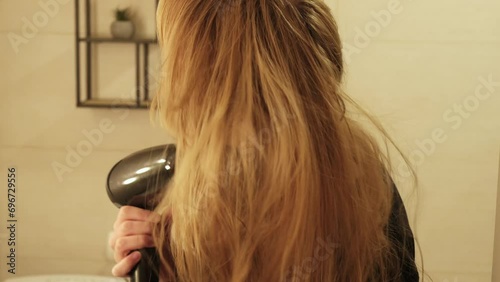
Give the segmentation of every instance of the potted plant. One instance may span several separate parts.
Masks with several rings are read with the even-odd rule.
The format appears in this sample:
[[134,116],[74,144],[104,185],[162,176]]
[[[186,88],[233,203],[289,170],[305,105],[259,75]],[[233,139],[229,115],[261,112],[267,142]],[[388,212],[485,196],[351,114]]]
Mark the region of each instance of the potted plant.
[[118,8],[114,10],[115,20],[111,26],[111,33],[114,38],[125,39],[130,39],[134,34],[135,29],[132,21],[131,20],[131,14],[129,8],[122,9]]

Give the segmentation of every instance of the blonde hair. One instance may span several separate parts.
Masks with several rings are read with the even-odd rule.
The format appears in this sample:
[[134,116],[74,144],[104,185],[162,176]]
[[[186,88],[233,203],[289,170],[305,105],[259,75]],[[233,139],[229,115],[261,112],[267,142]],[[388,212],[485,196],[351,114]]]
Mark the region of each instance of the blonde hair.
[[154,239],[160,251],[163,268],[167,270],[170,281],[387,281],[396,276],[401,266],[385,231],[391,210],[392,194],[389,165],[377,142],[347,114],[345,102],[352,102],[341,90],[343,67],[341,45],[336,24],[326,4],[318,0],[161,0],[158,9],[158,32],[163,61],[161,86],[152,106],[152,111],[177,141],[177,154],[175,175],[157,210],[163,212],[163,221],[155,228]]

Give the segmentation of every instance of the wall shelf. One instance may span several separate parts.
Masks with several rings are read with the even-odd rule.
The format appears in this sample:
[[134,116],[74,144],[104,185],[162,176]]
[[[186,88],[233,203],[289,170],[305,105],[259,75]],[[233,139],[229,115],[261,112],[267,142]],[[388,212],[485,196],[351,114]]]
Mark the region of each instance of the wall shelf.
[[[76,42],[76,101],[77,107],[98,108],[128,108],[145,109],[150,107],[149,79],[148,74],[150,45],[157,45],[157,39],[145,38],[120,39],[108,37],[96,37],[91,34],[91,0],[75,0],[75,20]],[[120,99],[98,99],[93,91],[94,87],[92,76],[95,68],[92,61],[94,55],[93,46],[100,44],[128,44],[135,47],[135,99],[126,100]],[[80,19],[81,15],[81,3],[83,3],[84,9],[84,36],[82,36]],[[82,80],[82,62],[85,58],[85,66],[84,70],[85,78]],[[85,91],[81,90],[83,85],[86,86]],[[156,0],[156,8],[159,0]],[[141,69],[141,60],[142,62],[142,72]]]
[[95,37],[92,37],[88,38],[79,38],[78,40],[79,42],[96,43],[118,43],[139,44],[157,44],[157,40],[155,39],[133,39],[135,38],[129,39],[119,39],[115,38]]
[[[133,100],[124,100],[102,99],[95,99],[93,100],[88,100],[80,103],[80,107],[101,108],[132,108],[137,107],[137,101]],[[139,107],[137,108],[149,108],[151,101],[140,101]]]

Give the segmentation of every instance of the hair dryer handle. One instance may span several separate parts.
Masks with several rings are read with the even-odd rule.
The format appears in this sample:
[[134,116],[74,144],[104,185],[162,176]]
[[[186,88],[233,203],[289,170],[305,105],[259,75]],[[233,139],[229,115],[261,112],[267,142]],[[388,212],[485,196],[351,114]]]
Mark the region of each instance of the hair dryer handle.
[[131,282],[159,282],[159,272],[158,268],[159,264],[159,257],[157,253],[155,248],[146,248],[139,250],[141,254],[141,259],[135,268],[129,275]]

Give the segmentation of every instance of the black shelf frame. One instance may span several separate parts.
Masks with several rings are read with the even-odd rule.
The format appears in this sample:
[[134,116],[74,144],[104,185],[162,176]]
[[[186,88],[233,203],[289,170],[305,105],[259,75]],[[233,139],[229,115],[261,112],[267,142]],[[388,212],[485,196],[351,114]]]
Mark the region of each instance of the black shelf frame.
[[[144,109],[149,108],[150,103],[149,94],[149,79],[148,75],[149,63],[149,49],[150,45],[158,44],[157,39],[143,39],[137,38],[125,39],[121,39],[101,37],[93,37],[91,33],[91,0],[79,0],[75,0],[75,7],[76,61],[76,107],[104,108],[129,108]],[[135,63],[136,75],[135,79],[136,95],[135,100],[126,101],[122,101],[110,99],[93,99],[92,90],[92,69],[92,46],[96,44],[128,44],[135,45]],[[86,77],[86,87],[85,100],[83,100],[82,82],[81,57],[82,53],[85,53],[86,65],[85,69]],[[84,6],[85,28],[84,37],[81,37],[81,13],[80,9],[82,1],[84,1]],[[141,52],[141,48],[143,59],[143,73],[140,72]],[[141,87],[141,74],[143,79],[144,85]],[[86,44],[82,51],[81,43]],[[155,0],[157,8],[159,0]]]

